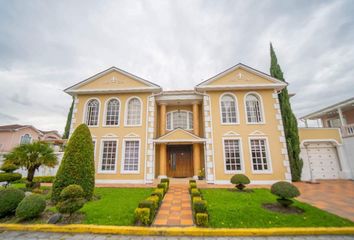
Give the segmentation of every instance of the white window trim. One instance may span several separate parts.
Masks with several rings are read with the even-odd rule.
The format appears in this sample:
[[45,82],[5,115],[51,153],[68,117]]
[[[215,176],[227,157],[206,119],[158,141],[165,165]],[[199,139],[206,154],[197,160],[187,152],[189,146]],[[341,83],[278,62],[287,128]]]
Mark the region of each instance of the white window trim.
[[[120,99],[116,97],[110,97],[112,98],[108,98],[105,102],[104,109],[103,119],[103,123],[102,126],[104,127],[108,127],[115,128],[120,126],[121,116],[121,109],[122,107]],[[118,124],[116,125],[106,125],[107,110],[108,104],[110,100],[113,100],[114,99],[118,100],[119,104],[118,119]]]
[[[222,125],[238,125],[240,124],[239,111],[238,100],[236,96],[236,95],[231,92],[224,92],[219,98],[219,107],[220,123]],[[223,96],[226,96],[224,95],[229,95],[233,97],[235,101],[236,113],[236,122],[234,123],[224,123],[222,117],[222,106],[221,104]]]
[[[142,126],[143,118],[143,106],[144,108],[143,102],[140,97],[136,96],[131,96],[133,97],[129,97],[126,101],[125,103],[124,120],[124,126],[127,127],[137,127]],[[135,98],[139,100],[141,105],[140,112],[140,124],[132,125],[127,123],[128,117],[127,119],[128,111],[128,105],[130,100]]]
[[22,141],[22,137],[26,136],[24,135],[29,135],[30,139],[30,142],[28,143],[32,143],[33,142],[33,138],[31,134],[27,133],[26,133],[24,134],[20,137],[20,139],[19,144],[23,144],[20,142]]
[[97,144],[97,140],[94,138],[92,138],[92,142],[94,142],[94,160],[96,157],[96,152]]
[[[120,173],[123,174],[140,174],[141,156],[141,139],[139,138],[124,138],[123,141],[122,147],[121,164],[121,169]],[[138,170],[136,171],[130,171],[124,170],[125,152],[125,147],[126,141],[138,141],[139,143],[138,162],[139,160],[138,166]]]
[[[247,92],[244,96],[244,105],[245,119],[247,124],[253,125],[257,125],[266,124],[265,115],[264,107],[262,98],[260,94],[252,91],[253,92]],[[255,95],[257,96],[260,103],[262,117],[262,121],[260,122],[250,122],[248,121],[247,108],[246,103],[246,99],[248,95]]]
[[[100,144],[100,151],[99,162],[97,172],[101,174],[112,174],[117,173],[117,166],[118,166],[117,162],[119,158],[118,153],[119,144],[119,140],[116,138],[103,138],[105,139],[101,139]],[[116,153],[115,166],[115,170],[113,171],[102,170],[101,165],[102,167],[102,157],[103,153],[104,141],[116,141]]]
[[[192,124],[193,126],[193,113],[192,111],[184,110],[179,110],[181,111],[176,110],[175,111],[171,111],[166,113],[166,130],[171,131],[175,130],[175,128],[173,126],[173,113],[176,112],[186,112],[187,114],[187,125],[188,127]],[[168,128],[168,123],[167,125],[168,119],[167,115],[169,114],[172,114],[170,120],[171,118],[171,128]],[[192,113],[192,122],[190,125],[189,113]],[[183,130],[193,130],[193,128],[186,128],[186,129]]]
[[[251,170],[253,174],[272,174],[273,172],[271,156],[269,145],[268,137],[262,136],[256,137],[248,137],[249,153],[249,157],[251,166]],[[254,170],[253,164],[252,153],[251,144],[251,140],[259,140],[261,139],[265,139],[266,141],[266,146],[265,144],[267,156],[268,170]]]
[[[243,151],[242,138],[240,137],[223,137],[222,140],[223,151],[223,155],[224,173],[227,174],[232,174],[241,173],[245,173],[245,169],[244,156]],[[241,170],[227,170],[226,167],[226,160],[225,145],[224,141],[226,140],[238,140],[239,142],[240,154],[240,158]]]
[[[87,125],[90,129],[90,127],[94,128],[99,127],[100,121],[101,105],[102,107],[100,100],[97,98],[89,98],[85,103],[83,112],[82,123],[83,123]],[[97,125],[90,125],[86,124],[86,117],[87,109],[88,102],[92,100],[97,100],[99,104],[98,114],[98,118]]]

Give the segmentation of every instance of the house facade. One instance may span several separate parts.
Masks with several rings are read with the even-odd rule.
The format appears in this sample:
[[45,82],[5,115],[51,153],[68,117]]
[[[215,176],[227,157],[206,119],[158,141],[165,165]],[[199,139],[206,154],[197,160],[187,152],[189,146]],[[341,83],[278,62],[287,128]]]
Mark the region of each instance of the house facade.
[[[306,127],[300,129],[301,153],[304,160],[304,167],[302,177],[303,180],[323,179],[354,179],[354,98],[350,98],[345,100],[315,111],[300,118],[304,122]],[[309,127],[309,121],[317,121],[317,127]]]
[[74,109],[72,119],[71,134],[78,125],[83,123],[87,124],[91,132],[95,149],[96,182],[108,184],[121,183],[151,183],[157,178],[169,177],[180,178],[196,178],[201,172],[205,172],[205,178],[208,183],[220,184],[229,182],[232,175],[238,173],[245,173],[254,184],[268,184],[281,180],[291,180],[289,164],[278,97],[278,94],[287,84],[259,71],[242,64],[238,64],[199,84],[190,90],[165,91],[158,85],[114,67],[110,68],[66,89],[65,92],[74,97]]

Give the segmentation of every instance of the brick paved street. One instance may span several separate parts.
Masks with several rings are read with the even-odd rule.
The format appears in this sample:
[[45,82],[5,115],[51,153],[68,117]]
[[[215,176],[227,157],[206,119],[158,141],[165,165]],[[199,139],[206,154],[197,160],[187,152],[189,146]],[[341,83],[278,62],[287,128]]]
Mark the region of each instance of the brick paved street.
[[294,240],[353,240],[354,236],[302,236],[296,237],[292,236],[286,237],[236,237],[230,238],[224,237],[220,238],[212,237],[165,237],[143,236],[129,236],[109,235],[87,234],[78,234],[56,233],[30,232],[4,231],[6,232],[0,232],[0,239],[3,240],[126,240],[130,239],[143,240],[161,240],[165,239],[174,240],[185,240],[189,239],[202,240],[210,240],[214,239],[221,240],[226,240],[230,239],[235,240],[283,240],[289,239]]

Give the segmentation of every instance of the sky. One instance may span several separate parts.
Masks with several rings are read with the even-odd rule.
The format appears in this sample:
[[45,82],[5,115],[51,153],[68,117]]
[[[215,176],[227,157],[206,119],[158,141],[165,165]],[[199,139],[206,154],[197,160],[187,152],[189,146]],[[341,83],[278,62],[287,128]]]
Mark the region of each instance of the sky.
[[46,1],[0,0],[0,124],[31,124],[42,130],[57,130],[62,133],[65,126],[67,114],[71,103],[71,97],[63,92],[64,89],[105,69],[115,66],[160,85],[166,90],[177,89],[191,89],[198,83],[240,62],[269,74],[270,61],[269,43],[272,42],[289,87],[289,92],[297,94],[291,99],[293,109],[297,117],[326,106],[354,96],[354,1],[319,1],[281,0],[273,1],[197,0],[107,1],[50,0]]

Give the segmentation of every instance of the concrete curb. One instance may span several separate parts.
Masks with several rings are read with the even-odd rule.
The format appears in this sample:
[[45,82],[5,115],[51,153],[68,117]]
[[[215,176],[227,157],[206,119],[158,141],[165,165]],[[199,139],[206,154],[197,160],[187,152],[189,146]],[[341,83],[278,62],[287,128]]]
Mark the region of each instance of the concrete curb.
[[341,227],[295,228],[250,228],[230,229],[222,228],[214,229],[216,228],[178,227],[145,227],[123,226],[118,226],[86,225],[82,224],[62,225],[40,224],[0,224],[0,231],[30,231],[53,232],[76,233],[116,234],[121,235],[140,235],[145,236],[149,235],[162,236],[238,236],[278,236],[301,235],[354,235],[354,227]]

